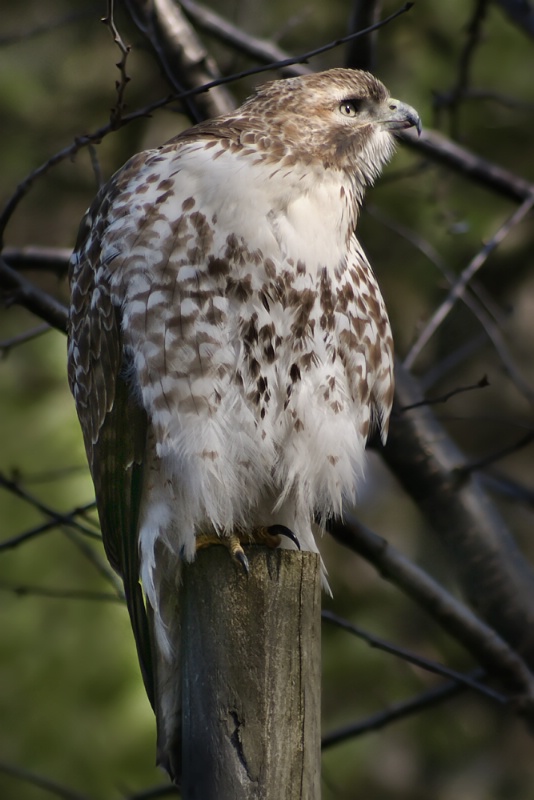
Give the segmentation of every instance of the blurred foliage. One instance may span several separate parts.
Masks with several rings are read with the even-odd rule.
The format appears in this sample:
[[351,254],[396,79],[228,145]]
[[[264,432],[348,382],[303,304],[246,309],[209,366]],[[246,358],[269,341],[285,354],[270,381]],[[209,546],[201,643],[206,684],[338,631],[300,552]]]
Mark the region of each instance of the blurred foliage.
[[[143,690],[126,613],[120,603],[18,595],[6,587],[27,586],[110,593],[114,588],[80,550],[80,540],[101,560],[100,544],[56,529],[0,554],[0,760],[40,773],[94,798],[117,798],[165,780],[154,768],[154,719]],[[439,127],[479,154],[533,180],[533,43],[490,2],[472,62],[470,87],[489,93],[484,99],[465,100],[452,114],[439,103],[458,83],[458,67],[474,2],[426,0],[378,34],[376,72],[394,94],[419,109],[425,125]],[[115,100],[117,50],[100,19],[106,6],[93,0],[21,0],[2,7],[3,35],[0,40],[0,126],[3,203],[27,174],[79,135],[103,125]],[[519,720],[478,697],[463,694],[444,705],[328,751],[323,763],[324,800],[527,800],[534,797],[533,741]],[[450,269],[458,274],[513,209],[513,203],[402,150],[369,196],[359,231],[387,298],[399,353],[405,353],[447,288],[441,276],[418,245],[429,242]],[[0,365],[0,469],[50,506],[66,511],[89,502],[93,495],[80,434],[65,375],[65,338],[51,332],[5,353]],[[331,608],[388,639],[460,669],[471,668],[467,655],[406,598],[379,578],[367,564],[325,540],[324,553],[335,592]],[[337,630],[324,627],[324,731],[372,713],[437,683],[436,679]],[[434,394],[489,376],[491,387],[452,400],[440,412],[464,450],[476,458],[512,441],[533,424],[530,408],[505,375],[491,346],[483,344],[431,388]],[[73,247],[78,222],[98,187],[89,152],[84,149],[37,181],[10,221],[5,244]],[[532,348],[534,297],[532,225],[522,224],[507,238],[478,277],[500,312],[511,353],[526,378],[534,382]],[[218,2],[211,5],[251,34],[274,39],[291,53],[306,50],[344,34],[351,6],[341,0]],[[376,456],[371,456],[368,483],[362,488],[358,513],[364,521],[450,585],[445,555],[409,499],[403,495]],[[188,123],[176,111],[162,110],[105,138],[94,150],[105,179],[137,150],[163,142]],[[125,15],[117,15],[122,34],[134,47],[128,62],[127,104],[130,111],[163,96],[169,91],[152,56]],[[459,305],[417,361],[417,371],[423,373],[480,336],[480,325]],[[0,488],[1,541],[42,523],[44,515]],[[532,514],[503,503],[503,510],[526,552],[532,557]],[[500,471],[533,486],[532,447],[499,464]],[[1,312],[0,339],[6,340],[36,324],[29,313],[15,308]],[[0,797],[40,800],[44,791],[0,773]],[[250,61],[207,39],[224,72],[245,67]],[[68,295],[64,279],[30,275],[63,300]],[[340,47],[312,61],[316,70],[344,64]],[[247,79],[231,87],[240,101],[254,84]],[[409,239],[397,231],[398,224],[412,232]],[[384,14],[398,6],[387,0]]]

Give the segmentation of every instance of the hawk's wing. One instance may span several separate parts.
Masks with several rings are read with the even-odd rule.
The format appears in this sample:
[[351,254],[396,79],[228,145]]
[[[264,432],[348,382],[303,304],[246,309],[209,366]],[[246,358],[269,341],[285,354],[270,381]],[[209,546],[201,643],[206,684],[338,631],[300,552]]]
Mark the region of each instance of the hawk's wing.
[[[136,401],[127,381],[128,366],[123,348],[119,308],[112,303],[107,266],[102,262],[99,244],[106,225],[106,210],[102,205],[102,192],[96,199],[81,224],[74,255],[71,262],[71,306],[69,324],[69,382],[75,399],[95,488],[104,546],[110,563],[123,579],[127,604],[132,624],[145,685],[150,701],[154,706],[154,692],[149,631],[143,594],[139,579],[139,561],[137,532],[142,486],[143,456],[146,444],[147,419],[145,411]],[[110,189],[108,185],[106,193],[109,198]]]

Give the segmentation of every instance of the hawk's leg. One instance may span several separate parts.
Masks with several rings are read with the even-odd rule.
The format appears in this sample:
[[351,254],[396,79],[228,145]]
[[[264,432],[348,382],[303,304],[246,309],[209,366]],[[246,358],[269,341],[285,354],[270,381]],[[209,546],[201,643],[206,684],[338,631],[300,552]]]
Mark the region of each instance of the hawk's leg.
[[274,549],[280,545],[282,535],[292,540],[300,551],[300,545],[298,539],[290,529],[282,525],[273,525],[269,527],[258,527],[249,532],[231,533],[219,536],[215,532],[197,534],[196,539],[196,550],[215,545],[221,545],[227,548],[233,560],[239,563],[247,574],[249,570],[249,563],[243,549],[243,544],[249,545],[253,544],[266,546]]

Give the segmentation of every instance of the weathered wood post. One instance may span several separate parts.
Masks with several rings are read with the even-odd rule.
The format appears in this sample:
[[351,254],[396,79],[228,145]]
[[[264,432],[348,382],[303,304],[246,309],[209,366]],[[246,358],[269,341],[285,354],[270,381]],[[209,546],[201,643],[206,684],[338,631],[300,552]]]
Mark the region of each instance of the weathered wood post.
[[318,557],[314,554],[252,546],[245,548],[250,565],[249,577],[240,571],[220,546],[199,551],[196,561],[184,569],[182,612],[182,682],[183,695],[182,800],[320,800],[320,582]]

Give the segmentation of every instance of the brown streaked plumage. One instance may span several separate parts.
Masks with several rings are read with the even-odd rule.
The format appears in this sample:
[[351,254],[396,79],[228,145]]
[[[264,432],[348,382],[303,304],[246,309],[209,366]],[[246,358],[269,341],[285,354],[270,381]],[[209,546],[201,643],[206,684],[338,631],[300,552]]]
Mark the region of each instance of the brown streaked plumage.
[[[354,233],[365,187],[375,179],[393,151],[392,131],[421,124],[415,110],[391,98],[383,85],[368,73],[340,69],[266,84],[233,113],[195,126],[158,149],[135,155],[100,192],[82,223],[71,267],[72,299],[69,332],[69,380],[76,402],[94,482],[105,547],[110,563],[122,576],[147,691],[157,715],[159,760],[176,779],[180,768],[176,760],[180,716],[178,580],[181,562],[195,557],[197,536],[216,535],[223,540],[276,526],[293,531],[303,549],[316,550],[312,521],[341,513],[343,502],[354,502],[356,484],[363,467],[365,444],[373,426],[385,437],[393,394],[391,333],[384,304],[371,269]],[[282,537],[281,547],[295,547],[290,537]]]

